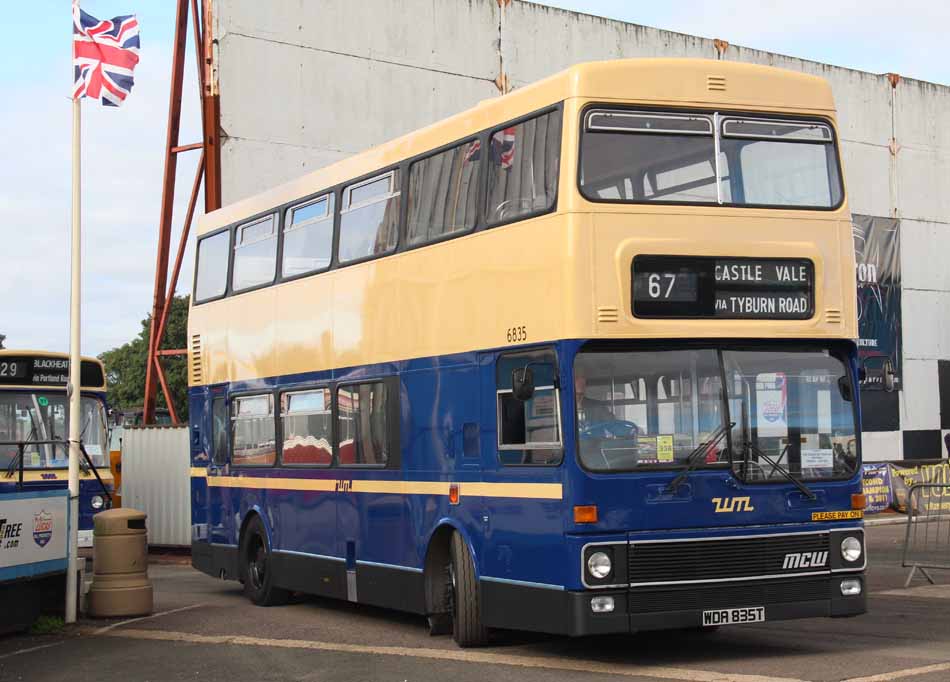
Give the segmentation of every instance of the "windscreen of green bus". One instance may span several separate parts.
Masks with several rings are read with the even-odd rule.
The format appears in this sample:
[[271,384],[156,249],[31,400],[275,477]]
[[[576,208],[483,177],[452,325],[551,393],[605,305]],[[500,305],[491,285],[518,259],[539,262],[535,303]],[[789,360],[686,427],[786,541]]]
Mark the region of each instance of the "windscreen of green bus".
[[[851,382],[845,360],[827,350],[757,350],[692,348],[679,350],[582,351],[574,362],[578,438],[578,455],[583,466],[592,471],[626,471],[649,468],[682,468],[691,454],[702,448],[701,465],[732,467],[740,478],[749,482],[786,481],[783,470],[804,481],[850,477],[856,471],[858,456]],[[714,441],[718,431],[727,429],[726,437]],[[723,395],[723,377],[728,391]]]
[[[31,441],[60,441],[54,444],[28,445],[24,448],[24,468],[32,469],[64,468],[68,466],[68,403],[65,392],[11,392],[0,394],[0,443]],[[81,439],[90,458],[97,467],[106,466],[108,446],[105,408],[101,400],[84,395],[81,399]],[[0,444],[0,467],[19,466],[15,461],[17,453],[17,445]]]

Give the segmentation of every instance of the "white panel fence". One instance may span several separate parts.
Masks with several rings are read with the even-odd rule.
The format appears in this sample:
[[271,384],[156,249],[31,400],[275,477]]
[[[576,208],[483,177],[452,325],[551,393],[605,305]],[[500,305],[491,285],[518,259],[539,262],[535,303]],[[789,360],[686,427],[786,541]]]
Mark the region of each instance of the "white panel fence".
[[147,523],[149,544],[155,546],[191,546],[190,467],[189,430],[187,426],[161,426],[157,427],[126,427],[122,435],[122,506],[145,512],[148,516]]

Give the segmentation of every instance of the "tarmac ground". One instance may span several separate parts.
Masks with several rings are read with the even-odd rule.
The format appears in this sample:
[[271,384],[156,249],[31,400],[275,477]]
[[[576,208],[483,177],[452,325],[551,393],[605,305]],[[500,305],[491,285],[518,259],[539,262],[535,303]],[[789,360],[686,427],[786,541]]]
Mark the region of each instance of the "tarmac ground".
[[369,680],[520,680],[609,680],[707,682],[888,682],[895,680],[946,682],[950,679],[950,572],[932,572],[936,587],[917,579],[909,589],[902,588],[909,569],[900,568],[904,525],[869,526],[869,613],[856,618],[796,620],[728,627],[706,633],[671,631],[578,639],[511,632],[498,633],[492,647],[459,650],[450,637],[429,637],[422,617],[325,599],[301,598],[285,607],[259,608],[244,599],[239,583],[223,582],[196,572],[184,561],[165,558],[149,567],[155,590],[155,613],[147,618],[122,621],[84,621],[57,634],[44,636],[15,635],[0,639],[0,681],[107,680],[114,682],[174,680],[291,680],[351,682]]

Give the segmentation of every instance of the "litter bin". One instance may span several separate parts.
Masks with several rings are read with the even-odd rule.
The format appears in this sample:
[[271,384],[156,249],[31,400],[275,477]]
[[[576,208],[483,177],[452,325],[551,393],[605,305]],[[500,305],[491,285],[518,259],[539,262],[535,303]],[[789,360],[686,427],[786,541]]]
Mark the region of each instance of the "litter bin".
[[146,513],[128,508],[121,508],[100,512],[93,517],[94,529],[94,544],[93,553],[94,573],[89,595],[89,614],[95,617],[134,616],[151,614],[153,606],[153,592],[147,573],[148,560],[147,549]]

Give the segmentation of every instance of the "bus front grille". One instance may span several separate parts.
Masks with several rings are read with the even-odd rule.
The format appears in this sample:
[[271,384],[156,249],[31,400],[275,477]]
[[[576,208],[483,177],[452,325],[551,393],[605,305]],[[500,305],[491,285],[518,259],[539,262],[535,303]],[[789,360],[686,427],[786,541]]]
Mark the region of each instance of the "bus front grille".
[[628,596],[630,613],[643,613],[665,611],[700,610],[824,600],[830,598],[830,577],[820,577],[789,580],[738,582],[697,587],[693,585],[660,587],[631,590]]
[[628,554],[628,579],[631,586],[705,582],[710,581],[725,582],[747,578],[759,579],[829,572],[829,536],[828,532],[802,534],[778,534],[744,537],[717,538],[700,540],[646,541],[630,542]]

